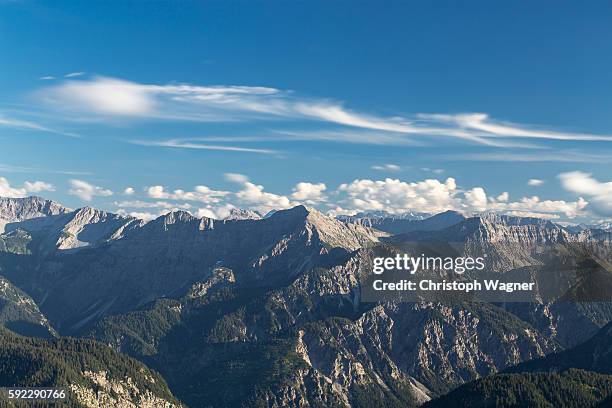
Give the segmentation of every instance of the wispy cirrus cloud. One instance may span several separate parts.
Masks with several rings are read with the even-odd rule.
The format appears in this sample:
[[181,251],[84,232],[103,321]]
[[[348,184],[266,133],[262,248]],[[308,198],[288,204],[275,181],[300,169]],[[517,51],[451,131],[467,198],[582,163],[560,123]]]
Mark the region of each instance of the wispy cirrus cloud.
[[66,78],[72,78],[81,76],[85,75],[85,72],[77,71],[79,72],[74,72],[68,73],[63,76]]
[[241,152],[265,154],[275,154],[279,152],[269,149],[251,148],[239,146],[215,144],[208,144],[194,141],[179,139],[171,139],[169,140],[154,141],[152,140],[147,141],[145,140],[133,140],[129,143],[144,146],[148,146],[180,149],[203,150],[215,150],[220,151]]
[[80,137],[73,133],[66,132],[50,128],[28,120],[19,119],[7,117],[0,113],[0,127],[7,127],[22,130],[34,131],[38,131],[57,134],[72,137]]
[[[366,137],[362,134],[353,135],[359,143],[380,143],[376,140],[387,138],[388,142],[402,144],[409,140],[428,138],[456,139],[466,142],[495,147],[534,147],[528,143],[520,142],[511,139],[555,140],[562,141],[607,142],[612,141],[612,136],[560,131],[496,120],[483,113],[437,114],[416,114],[404,116],[388,116],[349,109],[341,102],[326,99],[301,97],[294,92],[271,87],[232,85],[202,86],[187,84],[144,84],[120,79],[99,76],[87,79],[70,78],[56,85],[43,88],[37,94],[40,100],[70,116],[95,120],[122,119],[229,122],[234,121],[272,120],[309,121],[334,126],[378,132],[378,137]],[[311,131],[310,136],[318,140],[325,138]],[[325,129],[318,134],[330,131]]]
[[45,173],[58,174],[78,176],[79,175],[90,175],[93,173],[83,171],[61,170],[24,166],[19,166],[10,164],[0,163],[0,171],[4,172],[13,173]]
[[392,172],[398,172],[402,170],[400,166],[395,164],[393,164],[387,163],[389,164],[375,165],[371,166],[371,169],[379,171]]
[[501,153],[493,152],[485,152],[467,153],[439,156],[439,158],[449,161],[472,161],[495,162],[556,162],[579,163],[609,163],[612,159],[612,153],[593,153],[569,149],[553,149],[555,150],[538,151],[537,153],[525,152],[505,152]]
[[561,132],[534,128],[536,127],[512,123],[492,120],[487,114],[481,113],[474,113],[472,114],[457,114],[453,115],[431,114],[420,114],[419,117],[428,120],[432,120],[437,122],[453,124],[463,129],[474,131],[480,131],[486,134],[486,137],[512,137],[562,140],[589,141],[612,141],[612,136],[608,135],[596,135],[580,133],[573,133]]

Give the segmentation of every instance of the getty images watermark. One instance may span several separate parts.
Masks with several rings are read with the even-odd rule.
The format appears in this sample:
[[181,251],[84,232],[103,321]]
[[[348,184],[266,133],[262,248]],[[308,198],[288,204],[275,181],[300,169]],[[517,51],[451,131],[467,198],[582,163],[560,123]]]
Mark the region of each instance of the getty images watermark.
[[468,243],[432,242],[405,242],[398,245],[386,244],[370,248],[369,256],[361,267],[361,300],[367,302],[390,301],[438,301],[447,300],[501,302],[536,302],[565,301],[585,302],[612,301],[612,272],[608,270],[611,256],[609,244],[534,245],[526,248],[519,243],[510,243],[482,248]]

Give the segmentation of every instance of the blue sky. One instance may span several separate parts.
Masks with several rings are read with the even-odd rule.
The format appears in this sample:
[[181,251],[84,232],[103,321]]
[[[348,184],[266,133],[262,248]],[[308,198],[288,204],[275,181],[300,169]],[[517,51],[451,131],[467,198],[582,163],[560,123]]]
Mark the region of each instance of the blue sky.
[[612,117],[609,113],[612,99],[612,6],[606,2],[450,2],[296,2],[220,1],[208,2],[42,2],[0,0],[0,194],[9,195],[41,194],[72,207],[87,205],[149,217],[172,208],[184,208],[201,215],[221,217],[233,206],[266,210],[305,203],[333,213],[383,209],[390,211],[490,210],[576,220],[606,219],[612,215]]

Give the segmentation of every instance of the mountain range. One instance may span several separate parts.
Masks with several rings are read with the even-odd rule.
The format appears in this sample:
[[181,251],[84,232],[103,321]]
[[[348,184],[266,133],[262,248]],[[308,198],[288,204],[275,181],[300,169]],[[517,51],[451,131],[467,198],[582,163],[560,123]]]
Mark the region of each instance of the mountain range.
[[[528,379],[542,387],[564,387],[568,382],[586,384],[602,391],[575,401],[602,402],[608,395],[609,383],[601,361],[607,361],[604,335],[612,318],[612,302],[570,301],[566,294],[583,295],[585,285],[564,287],[563,295],[544,296],[548,288],[545,276],[566,279],[555,262],[562,260],[565,268],[575,269],[585,251],[594,255],[595,265],[588,270],[604,283],[609,273],[611,230],[604,228],[570,228],[546,220],[491,214],[472,215],[455,212],[393,216],[382,213],[333,218],[304,205],[263,215],[247,210],[235,210],[225,219],[198,218],[186,212],[174,211],[149,222],[87,207],[73,210],[36,196],[22,199],[0,198],[0,321],[7,339],[19,339],[25,349],[35,347],[40,354],[19,351],[19,355],[50,368],[49,356],[67,348],[110,356],[88,364],[69,358],[58,363],[72,374],[44,379],[42,386],[82,384],[72,392],[74,405],[96,406],[90,390],[113,381],[125,389],[137,383],[136,397],[120,397],[125,407],[146,400],[197,407],[280,406],[401,407],[441,403],[459,391],[467,401],[477,390],[497,388],[489,384],[522,384]],[[394,251],[398,246],[433,243],[444,243],[465,255],[487,253],[487,269],[501,276],[526,276],[536,278],[542,301],[533,303],[452,301],[362,302],[362,279],[370,270],[376,250]],[[26,384],[25,377],[6,373],[0,385]],[[510,396],[515,388],[499,385],[499,398]],[[529,366],[563,367],[558,374]],[[0,353],[9,348],[10,341],[0,342]],[[542,400],[554,405],[554,395]]]

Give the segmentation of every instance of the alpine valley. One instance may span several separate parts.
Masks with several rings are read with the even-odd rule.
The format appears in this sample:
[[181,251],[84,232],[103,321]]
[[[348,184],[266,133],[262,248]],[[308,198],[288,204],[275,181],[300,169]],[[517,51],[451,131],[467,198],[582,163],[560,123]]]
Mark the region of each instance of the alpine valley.
[[[0,386],[64,387],[70,394],[67,405],[84,407],[413,407],[492,406],[583,407],[608,406],[612,399],[612,303],[604,296],[612,292],[612,230],[604,227],[566,227],[550,221],[493,214],[464,214],[453,211],[436,214],[391,215],[379,213],[333,218],[303,205],[265,215],[246,210],[235,211],[225,220],[198,218],[187,212],[172,212],[148,222],[87,207],[73,210],[39,197],[0,199]],[[370,271],[375,250],[394,251],[397,245],[433,242],[449,244],[461,254],[487,254],[487,269],[501,278],[534,277],[541,302],[475,302],[466,300],[369,301],[362,299],[362,278]],[[565,280],[564,270],[581,267],[585,272],[578,286],[569,285],[559,294],[550,290],[550,279]],[[541,247],[554,247],[554,259],[543,253]]]

